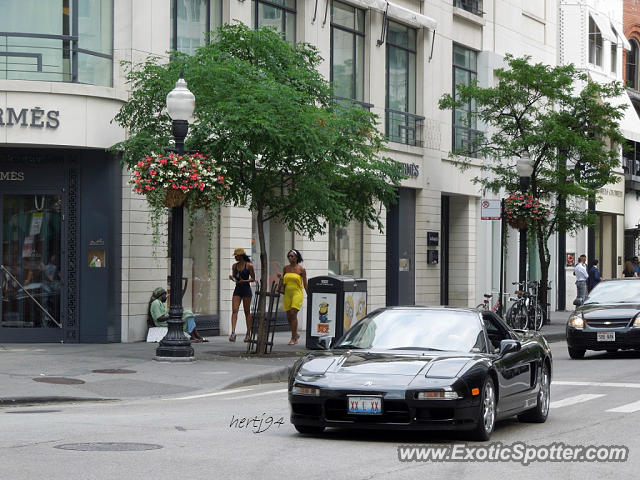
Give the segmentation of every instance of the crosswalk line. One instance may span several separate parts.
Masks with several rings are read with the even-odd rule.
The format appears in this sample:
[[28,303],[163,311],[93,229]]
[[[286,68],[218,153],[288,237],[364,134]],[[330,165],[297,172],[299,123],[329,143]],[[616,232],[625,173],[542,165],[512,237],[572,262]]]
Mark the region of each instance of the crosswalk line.
[[576,404],[585,402],[601,397],[605,396],[605,394],[582,394],[555,401],[550,403],[550,408],[557,408],[564,407]]
[[640,383],[632,383],[610,382],[593,382],[571,381],[567,381],[553,380],[552,385],[568,386],[572,386],[605,387],[611,387],[636,388],[640,388]]
[[271,390],[258,393],[240,396],[232,397],[227,397],[223,399],[225,400],[232,400],[243,399],[265,395],[280,393],[286,392],[289,390],[285,389],[279,389],[277,390]]
[[180,400],[187,400],[201,398],[211,397],[223,395],[234,394],[246,391],[250,391],[254,388],[239,388],[237,389],[220,391],[211,393],[195,395],[191,396],[176,398],[168,398],[162,399],[167,401]]
[[627,404],[614,408],[606,410],[607,412],[624,413],[630,413],[635,412],[640,410],[640,401],[639,401]]

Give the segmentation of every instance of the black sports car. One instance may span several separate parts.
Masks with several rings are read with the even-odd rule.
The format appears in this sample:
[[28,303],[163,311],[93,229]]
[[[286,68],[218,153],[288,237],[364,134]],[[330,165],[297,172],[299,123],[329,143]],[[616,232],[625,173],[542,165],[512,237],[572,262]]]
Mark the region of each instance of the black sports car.
[[590,292],[581,306],[577,307],[568,320],[566,330],[567,342],[569,355],[573,359],[580,359],[584,357],[586,350],[594,350],[614,352],[620,349],[640,349],[640,278],[623,278],[602,281]]
[[442,307],[393,307],[373,311],[344,334],[330,350],[311,353],[296,362],[289,377],[289,398],[292,423],[300,433],[321,433],[326,427],[443,430],[468,430],[474,439],[489,440],[496,420],[516,415],[523,421],[544,422],[548,415],[552,362],[551,351],[543,337],[535,332],[511,330],[498,316],[489,311]]

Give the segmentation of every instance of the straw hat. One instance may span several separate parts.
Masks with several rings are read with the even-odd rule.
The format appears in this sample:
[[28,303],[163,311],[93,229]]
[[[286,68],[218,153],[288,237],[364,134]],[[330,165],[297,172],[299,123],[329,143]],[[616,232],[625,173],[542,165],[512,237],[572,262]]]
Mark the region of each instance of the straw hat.
[[245,250],[242,248],[236,248],[233,253],[234,258],[236,256],[246,255],[245,254]]

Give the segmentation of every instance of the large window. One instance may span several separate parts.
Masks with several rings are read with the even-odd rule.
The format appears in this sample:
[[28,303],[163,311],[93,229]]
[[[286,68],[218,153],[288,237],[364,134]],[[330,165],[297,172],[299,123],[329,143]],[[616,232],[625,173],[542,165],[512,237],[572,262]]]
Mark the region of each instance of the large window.
[[603,42],[602,35],[593,18],[590,15],[589,20],[589,62],[595,65],[602,66],[602,48]]
[[[473,142],[477,133],[477,119],[475,113],[475,101],[470,101],[460,107],[456,107],[453,111],[453,150],[459,152],[464,152],[469,156],[476,156],[473,147]],[[455,44],[453,50],[453,95],[456,100],[457,98],[458,85],[467,85],[476,80],[477,74],[477,53],[474,51]]]
[[84,0],[79,2],[72,0],[0,0],[0,78],[7,79],[76,82],[107,86],[112,86],[113,68],[113,0]]
[[482,16],[484,12],[482,10],[482,0],[453,0],[453,4],[454,6],[470,12],[476,15]]
[[638,42],[634,39],[630,39],[631,50],[626,53],[626,85],[631,88],[638,90]]
[[296,0],[252,0],[252,23],[255,28],[260,28],[266,26],[274,27],[278,32],[284,34],[284,38],[293,45],[296,40]]
[[363,273],[363,254],[362,256],[363,224],[360,222],[353,221],[345,226],[338,226],[334,224],[329,224],[329,248],[328,252],[329,260],[329,273],[336,275],[348,275],[356,277],[361,277]]
[[424,118],[416,115],[416,55],[417,51],[416,30],[388,20],[386,45],[386,135],[391,141],[413,145],[422,146],[422,128]]
[[333,93],[335,97],[363,102],[364,98],[364,60],[365,40],[364,25],[365,11],[333,0],[331,7],[331,81],[334,89]]
[[616,73],[617,69],[617,51],[618,47],[617,44],[613,43],[611,45],[611,71],[612,73]]
[[208,39],[207,34],[211,31],[215,30],[222,24],[222,0],[172,0],[171,17],[171,49],[192,55],[197,48],[205,44]]

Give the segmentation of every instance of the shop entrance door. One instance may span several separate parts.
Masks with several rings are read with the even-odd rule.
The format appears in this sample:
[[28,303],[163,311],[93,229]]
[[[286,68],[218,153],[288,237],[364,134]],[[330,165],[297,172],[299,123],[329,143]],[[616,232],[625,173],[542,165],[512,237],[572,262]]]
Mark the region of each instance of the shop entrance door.
[[43,190],[31,193],[8,193],[0,194],[0,297],[0,341],[21,342],[55,342],[63,340],[62,297],[64,292],[63,271],[66,260],[61,249],[63,238],[63,197],[61,192]]

